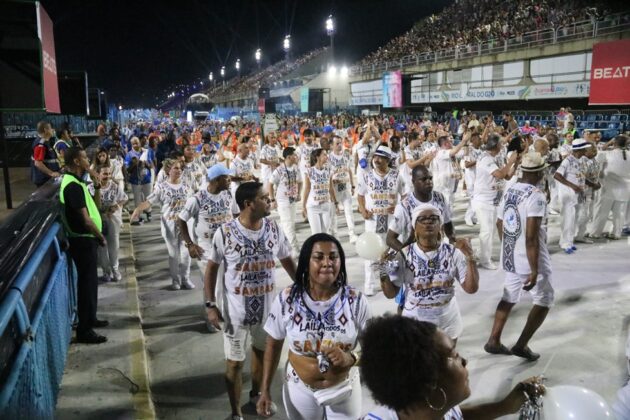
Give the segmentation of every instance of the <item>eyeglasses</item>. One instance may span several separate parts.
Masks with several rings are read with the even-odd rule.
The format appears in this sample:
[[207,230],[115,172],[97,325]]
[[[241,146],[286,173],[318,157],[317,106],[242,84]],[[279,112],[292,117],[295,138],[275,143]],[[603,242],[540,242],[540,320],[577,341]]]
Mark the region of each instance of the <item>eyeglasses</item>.
[[432,215],[430,216],[420,216],[416,219],[416,223],[429,224],[436,224],[440,221],[440,217],[436,215]]

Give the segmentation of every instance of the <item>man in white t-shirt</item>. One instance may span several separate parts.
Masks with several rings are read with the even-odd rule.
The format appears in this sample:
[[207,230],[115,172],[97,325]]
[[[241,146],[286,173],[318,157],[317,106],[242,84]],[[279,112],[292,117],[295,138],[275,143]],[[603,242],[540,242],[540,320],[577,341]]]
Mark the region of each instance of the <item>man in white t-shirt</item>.
[[299,168],[301,172],[302,179],[304,179],[307,175],[308,168],[310,168],[310,162],[312,151],[320,147],[315,141],[315,136],[313,130],[308,128],[303,131],[304,139],[304,143],[300,144],[297,149],[297,153],[299,158]]
[[597,186],[586,179],[586,169],[584,163],[581,159],[585,154],[587,149],[591,147],[591,144],[583,139],[574,139],[571,145],[572,149],[572,153],[564,159],[554,175],[554,179],[559,183],[558,188],[558,195],[561,208],[561,232],[559,244],[566,254],[571,254],[578,249],[574,244],[574,240],[578,230],[577,223],[580,212],[582,212],[585,201],[585,188],[587,184],[593,187]]
[[[291,256],[290,244],[282,231],[275,221],[267,218],[270,213],[271,203],[268,192],[264,191],[262,184],[258,182],[245,182],[236,191],[235,199],[240,209],[239,217],[221,226],[214,235],[213,244],[204,279],[208,322],[217,329],[221,329],[220,321],[224,319],[224,348],[227,366],[226,381],[233,418],[242,418],[240,399],[242,387],[242,371],[247,349],[250,342],[252,346],[252,388],[249,401],[255,405],[260,390],[266,335],[263,326],[275,294],[275,259],[278,259],[291,278],[295,278],[295,264]],[[221,312],[216,301],[216,287],[221,289],[223,298]],[[218,280],[218,270],[222,261],[225,265],[225,276]]]
[[[399,196],[404,195],[404,186],[397,170],[388,167],[391,156],[391,152],[388,146],[379,146],[375,152],[372,162],[374,168],[362,176],[358,181],[357,195],[359,211],[365,220],[365,230],[377,233],[385,242],[390,218],[393,214]],[[370,296],[375,294],[374,285],[376,276],[371,265],[373,261],[366,260],[364,263],[365,267],[365,295]]]
[[497,210],[502,195],[504,182],[512,177],[516,169],[517,153],[512,154],[505,166],[499,168],[496,161],[496,157],[501,151],[502,146],[500,136],[495,134],[489,137],[486,144],[486,151],[478,161],[476,165],[476,176],[474,185],[473,208],[477,216],[480,226],[479,240],[480,240],[479,254],[480,266],[490,270],[496,270],[497,266],[491,260]]
[[271,176],[269,187],[270,195],[275,198],[281,226],[291,245],[293,256],[297,256],[300,249],[296,233],[296,214],[300,197],[302,181],[301,174],[297,164],[298,157],[293,147],[286,147],[283,152],[284,162],[274,170]]
[[337,136],[333,136],[332,145],[332,151],[328,157],[328,163],[331,168],[332,185],[334,190],[336,199],[339,204],[332,207],[331,222],[331,234],[335,237],[337,233],[338,213],[340,211],[339,206],[343,206],[343,208],[349,233],[349,243],[355,243],[357,238],[354,231],[354,225],[352,203],[352,198],[355,190],[351,169],[351,157],[349,151],[343,150],[343,143],[341,138]]
[[476,177],[476,166],[477,162],[481,157],[483,152],[481,149],[481,136],[477,133],[473,133],[470,138],[470,141],[466,148],[464,158],[464,178],[467,190],[467,195],[469,199],[467,209],[464,220],[467,225],[472,226],[478,222],[472,206],[472,199],[474,192],[474,185]]
[[460,174],[455,162],[455,157],[465,145],[467,145],[470,138],[470,132],[467,132],[461,142],[457,146],[453,147],[452,140],[447,136],[439,136],[438,143],[439,148],[431,162],[431,169],[434,177],[433,184],[433,188],[444,195],[448,205],[452,210],[454,202],[454,191],[457,178]]
[[269,188],[270,179],[273,172],[281,163],[282,149],[278,142],[276,132],[271,132],[268,136],[268,143],[261,148],[260,154],[261,174],[261,178],[266,190]]
[[[554,290],[550,282],[552,273],[550,257],[547,244],[546,218],[546,196],[537,186],[544,176],[544,170],[548,165],[538,152],[530,152],[524,156],[521,165],[522,177],[505,192],[500,205],[496,224],[502,240],[501,253],[501,260],[505,275],[504,292],[496,310],[494,323],[490,337],[484,348],[486,352],[493,354],[512,354],[534,362],[541,356],[528,348],[528,342],[544,321],[554,300]],[[523,290],[529,291],[533,298],[533,305],[524,328],[517,342],[510,350],[501,343],[501,334],[512,308],[520,299]]]
[[[190,257],[196,259],[198,268],[203,279],[212,247],[212,240],[217,229],[224,223],[228,222],[238,215],[240,211],[229,190],[231,171],[221,164],[216,164],[207,170],[207,188],[200,190],[193,196],[188,198],[183,209],[178,216],[177,224]],[[189,231],[187,223],[191,218],[194,222],[194,238]]]
[[242,143],[238,146],[237,155],[232,162],[232,168],[234,172],[233,176],[231,178],[231,192],[234,197],[237,188],[244,182],[257,181],[259,180],[253,174],[255,167],[254,161],[249,158],[250,152],[250,146],[246,143]]

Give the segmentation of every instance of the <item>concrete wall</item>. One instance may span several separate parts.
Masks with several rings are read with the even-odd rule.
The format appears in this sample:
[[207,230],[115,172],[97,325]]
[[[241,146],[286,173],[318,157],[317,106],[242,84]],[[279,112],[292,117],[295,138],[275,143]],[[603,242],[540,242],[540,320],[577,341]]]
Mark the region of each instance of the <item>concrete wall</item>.
[[[324,93],[324,108],[334,108],[335,106],[343,107],[347,107],[349,104],[350,93],[348,77],[337,74],[333,76],[328,73],[321,73],[304,85],[310,89],[329,89],[329,93],[328,91]],[[298,89],[290,95],[296,104],[300,105],[300,89]]]

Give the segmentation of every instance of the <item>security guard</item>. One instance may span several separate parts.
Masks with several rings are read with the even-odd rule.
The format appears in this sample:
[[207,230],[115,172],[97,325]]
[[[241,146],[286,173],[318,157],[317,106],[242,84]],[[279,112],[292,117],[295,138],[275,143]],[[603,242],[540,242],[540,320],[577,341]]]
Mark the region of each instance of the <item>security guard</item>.
[[83,177],[90,165],[85,151],[76,147],[70,147],[65,153],[66,172],[63,176],[60,188],[59,197],[63,208],[62,217],[70,245],[69,253],[76,266],[78,278],[77,284],[78,314],[77,342],[95,344],[107,341],[106,337],[96,333],[93,328],[106,327],[109,321],[98,320],[96,316],[98,291],[97,266],[97,246],[106,246],[106,240],[102,233],[102,221],[98,209],[100,202],[99,185],[94,185],[95,191],[95,198],[91,196]]

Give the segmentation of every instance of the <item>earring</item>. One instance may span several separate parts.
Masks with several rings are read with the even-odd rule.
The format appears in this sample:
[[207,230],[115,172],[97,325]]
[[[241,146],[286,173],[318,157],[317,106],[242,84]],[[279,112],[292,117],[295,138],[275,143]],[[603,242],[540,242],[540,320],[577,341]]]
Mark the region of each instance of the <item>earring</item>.
[[428,397],[425,397],[425,401],[430,408],[435,411],[438,411],[443,410],[447,403],[447,397],[445,392],[442,387],[438,388],[442,395],[443,401],[442,405],[438,407],[433,406],[430,401]]

